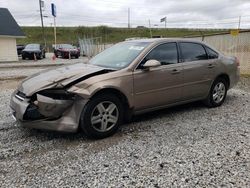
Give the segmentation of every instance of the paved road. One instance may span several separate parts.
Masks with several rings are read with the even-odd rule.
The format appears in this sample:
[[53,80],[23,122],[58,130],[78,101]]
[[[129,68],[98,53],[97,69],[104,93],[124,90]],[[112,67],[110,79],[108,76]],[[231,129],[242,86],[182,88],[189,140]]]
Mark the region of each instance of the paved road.
[[22,79],[28,76],[43,70],[46,69],[52,68],[58,66],[68,65],[81,62],[83,63],[87,61],[89,59],[86,57],[81,57],[78,59],[67,59],[57,58],[56,60],[52,60],[52,54],[48,54],[50,55],[47,55],[46,59],[38,60],[39,61],[29,60],[21,60],[18,62],[4,63],[0,63],[0,80],[5,80]]

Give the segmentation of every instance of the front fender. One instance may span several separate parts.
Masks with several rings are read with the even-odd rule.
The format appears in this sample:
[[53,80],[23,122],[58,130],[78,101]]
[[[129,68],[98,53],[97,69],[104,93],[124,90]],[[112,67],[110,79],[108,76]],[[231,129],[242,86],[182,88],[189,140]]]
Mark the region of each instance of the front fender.
[[72,93],[77,94],[79,96],[84,98],[85,99],[90,99],[92,97],[97,93],[103,90],[108,89],[112,89],[117,91],[123,94],[127,99],[129,106],[129,107],[133,107],[132,87],[128,90],[125,89],[128,87],[124,88],[118,87],[111,85],[96,84],[86,88],[80,88],[76,86],[71,87],[68,91]]

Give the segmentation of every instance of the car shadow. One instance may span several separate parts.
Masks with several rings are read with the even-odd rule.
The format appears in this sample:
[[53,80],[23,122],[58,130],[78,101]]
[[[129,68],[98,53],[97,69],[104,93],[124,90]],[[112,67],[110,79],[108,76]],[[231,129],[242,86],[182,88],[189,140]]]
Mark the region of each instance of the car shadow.
[[[133,116],[130,122],[128,123],[123,124],[119,130],[116,134],[110,137],[103,139],[101,139],[101,141],[106,140],[113,139],[125,136],[127,134],[123,134],[123,128],[130,128],[140,126],[137,128],[143,128],[143,126],[148,126],[142,122],[152,121],[152,120],[171,115],[175,115],[179,113],[186,112],[193,110],[210,109],[203,103],[199,101],[198,102],[194,102],[186,104],[171,107],[142,114]],[[52,131],[21,128],[28,134],[24,134],[28,137],[35,137],[42,142],[45,141],[54,140],[58,139],[67,140],[70,142],[83,140],[87,142],[98,142],[98,140],[91,139],[87,138],[81,130],[75,133],[68,133]],[[237,101],[237,96],[232,95],[228,95],[224,105],[230,105],[227,103],[233,103],[236,99]],[[137,129],[136,129],[132,131],[137,131]]]
[[[174,114],[188,111],[192,110],[207,109],[214,109],[209,107],[208,107],[201,101],[195,101],[197,102],[193,102],[185,104],[175,106],[167,108],[162,108],[164,109],[157,110],[150,112],[145,113],[138,115],[133,116],[131,122],[132,123],[151,120],[159,118],[163,116],[165,116],[171,113],[172,114]],[[225,103],[221,106],[226,105],[227,105],[230,103],[234,103],[232,102],[237,101],[237,96],[229,94],[224,102]]]
[[165,116],[171,113],[172,114],[174,114],[191,110],[195,109],[204,108],[208,108],[201,102],[191,102],[193,103],[184,104],[162,109],[150,112],[145,113],[138,115],[132,117],[132,121],[130,121],[134,123],[138,122],[151,120],[159,118],[163,116]]

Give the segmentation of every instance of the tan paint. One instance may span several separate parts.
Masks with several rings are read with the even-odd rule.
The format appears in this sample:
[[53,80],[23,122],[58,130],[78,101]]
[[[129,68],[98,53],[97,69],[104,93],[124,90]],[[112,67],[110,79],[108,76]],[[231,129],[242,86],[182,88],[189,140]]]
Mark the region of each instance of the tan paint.
[[[28,100],[21,101],[16,98],[14,93],[11,99],[11,107],[16,113],[16,117],[21,120],[21,124],[27,127],[41,128],[53,130],[67,131],[72,132],[77,130],[82,111],[87,102],[98,92],[104,89],[115,89],[125,96],[131,109],[133,109],[134,114],[153,110],[165,107],[181,104],[206,98],[209,92],[211,85],[215,78],[221,74],[227,74],[230,78],[230,88],[236,84],[239,78],[239,70],[233,58],[226,57],[221,54],[218,60],[210,60],[180,63],[160,66],[155,62],[153,67],[142,70],[137,68],[139,64],[143,59],[152,49],[160,44],[168,42],[190,41],[195,43],[195,41],[180,39],[147,39],[143,40],[153,42],[127,67],[123,69],[93,76],[81,81],[67,89],[68,92],[76,94],[78,96],[72,105],[67,106],[65,101],[56,101],[61,104],[62,109],[55,107],[56,111],[53,115],[58,115],[62,113],[60,118],[52,121],[41,120],[36,122],[28,121],[22,121],[22,117],[29,103]],[[21,84],[18,90],[24,92],[27,96],[31,96],[42,90],[50,88],[62,88],[73,81],[82,77],[104,70],[104,68],[81,64],[63,67],[55,70],[45,71],[27,79]],[[43,103],[40,108],[49,103],[53,103],[53,99],[40,98],[40,103]],[[41,113],[48,115],[45,110]],[[211,69],[210,64],[213,65]]]

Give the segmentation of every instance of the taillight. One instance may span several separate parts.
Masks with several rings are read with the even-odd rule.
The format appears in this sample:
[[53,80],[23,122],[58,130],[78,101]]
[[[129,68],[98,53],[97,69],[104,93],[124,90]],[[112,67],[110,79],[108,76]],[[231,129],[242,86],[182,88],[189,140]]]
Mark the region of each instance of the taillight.
[[237,57],[235,58],[237,66],[240,66],[240,62],[238,58]]

